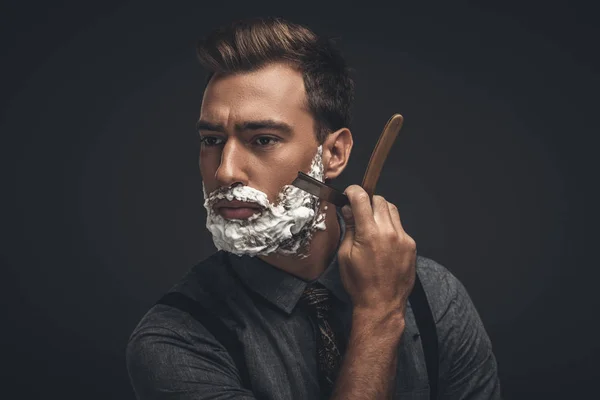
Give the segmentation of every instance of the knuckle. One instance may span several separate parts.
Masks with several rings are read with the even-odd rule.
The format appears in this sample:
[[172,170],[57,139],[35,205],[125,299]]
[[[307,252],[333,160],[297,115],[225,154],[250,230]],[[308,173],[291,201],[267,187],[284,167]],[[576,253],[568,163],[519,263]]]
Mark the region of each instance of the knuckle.
[[369,201],[369,197],[367,193],[364,191],[360,191],[362,192],[356,192],[354,196],[356,201],[361,202],[365,202]]
[[399,236],[395,229],[389,229],[391,230],[386,230],[383,235],[387,240],[388,241],[392,243],[397,243],[399,240]]
[[416,251],[416,244],[415,240],[411,237],[407,235],[406,234],[406,238],[404,240],[407,248],[411,250],[412,251]]
[[373,207],[380,211],[381,212],[387,212],[388,208],[387,207],[388,202],[386,201],[384,197],[378,195],[374,195],[373,198]]

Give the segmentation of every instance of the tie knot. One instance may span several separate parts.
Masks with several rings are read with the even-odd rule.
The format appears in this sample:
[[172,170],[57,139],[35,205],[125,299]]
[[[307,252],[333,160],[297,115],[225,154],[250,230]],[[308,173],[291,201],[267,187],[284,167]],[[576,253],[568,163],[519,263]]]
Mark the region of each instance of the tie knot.
[[322,312],[329,310],[329,290],[320,284],[318,283],[308,284],[301,296],[300,300],[306,305],[310,308],[316,309],[317,311]]

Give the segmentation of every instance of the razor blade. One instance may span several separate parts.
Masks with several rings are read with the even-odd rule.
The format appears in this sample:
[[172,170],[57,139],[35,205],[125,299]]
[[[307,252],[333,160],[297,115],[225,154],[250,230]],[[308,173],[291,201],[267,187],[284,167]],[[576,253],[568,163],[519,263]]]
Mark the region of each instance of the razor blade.
[[335,205],[340,208],[346,205],[350,205],[348,197],[342,192],[300,171],[299,171],[296,179],[292,183],[292,185],[309,193],[319,198]]

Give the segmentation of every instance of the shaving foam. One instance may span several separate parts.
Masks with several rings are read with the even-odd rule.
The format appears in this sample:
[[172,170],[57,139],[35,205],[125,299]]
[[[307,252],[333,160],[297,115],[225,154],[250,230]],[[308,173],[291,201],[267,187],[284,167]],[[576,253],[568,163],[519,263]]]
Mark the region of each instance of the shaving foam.
[[[236,186],[227,188],[223,190],[219,189],[207,196],[203,181],[204,206],[207,211],[207,218],[206,227],[211,232],[215,246],[220,250],[230,252],[239,256],[244,255],[255,256],[276,253],[288,256],[292,255],[301,258],[307,257],[309,245],[315,231],[326,229],[325,218],[327,207],[319,214],[320,199],[313,195],[292,185],[285,185],[281,190],[275,203],[269,202],[267,195],[263,192],[248,186]],[[213,206],[222,199],[230,201],[235,200],[256,203],[261,207],[261,211],[256,213],[247,219],[226,219],[216,212]],[[312,161],[308,175],[323,182],[324,170],[322,159],[322,145],[320,145]]]

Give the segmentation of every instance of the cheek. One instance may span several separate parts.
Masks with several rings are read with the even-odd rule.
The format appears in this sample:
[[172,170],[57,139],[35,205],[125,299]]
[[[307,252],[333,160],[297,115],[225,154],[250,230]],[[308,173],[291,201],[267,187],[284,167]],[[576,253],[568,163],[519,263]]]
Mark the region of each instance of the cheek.
[[277,155],[277,162],[280,166],[282,168],[286,170],[295,170],[294,178],[299,170],[306,172],[310,167],[318,147],[304,142],[300,142],[288,147],[284,151]]
[[281,184],[290,184],[297,176],[299,171],[305,172],[310,166],[312,159],[305,149],[299,149],[294,151],[290,151],[280,155],[275,159],[271,161],[270,170],[273,171],[273,175],[278,177]]
[[298,169],[298,161],[289,157],[282,157],[279,156],[270,158],[268,162],[256,162],[253,168],[252,175],[254,178],[254,184],[258,185],[257,189],[263,191],[268,197],[270,202],[275,203],[284,186],[290,184],[296,178]]
[[199,156],[198,163],[199,168],[201,177],[207,187],[213,183],[211,183],[215,176],[216,171],[218,167],[218,161],[215,161],[215,158],[209,155],[203,154]]

